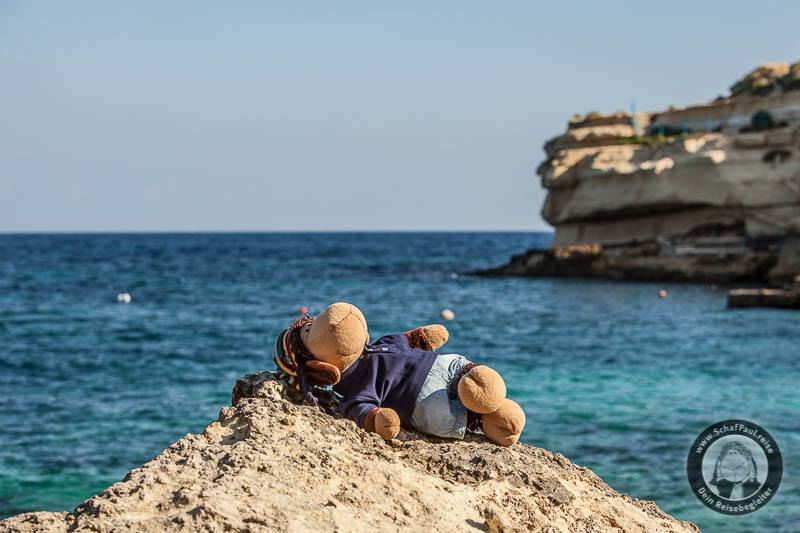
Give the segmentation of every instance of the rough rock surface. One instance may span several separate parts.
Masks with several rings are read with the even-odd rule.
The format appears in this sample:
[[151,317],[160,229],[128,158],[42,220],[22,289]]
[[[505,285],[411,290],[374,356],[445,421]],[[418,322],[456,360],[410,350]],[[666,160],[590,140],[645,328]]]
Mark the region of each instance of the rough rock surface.
[[[513,259],[508,265],[481,273],[492,275],[579,276],[721,282],[750,281],[787,282],[800,272],[800,245],[796,236],[800,234],[800,65],[762,65],[735,83],[730,96],[705,104],[653,113],[600,115],[595,113],[570,120],[567,132],[545,143],[547,158],[537,170],[548,193],[541,215],[557,229],[551,250],[535,250]],[[601,245],[597,255],[566,263],[557,256],[567,254],[575,245]]]
[[588,469],[577,467],[561,455],[519,444],[504,450],[475,435],[464,441],[432,440],[411,432],[402,432],[399,439],[386,444],[378,436],[364,432],[349,421],[328,416],[311,407],[295,405],[284,398],[283,387],[268,373],[244,376],[234,389],[234,406],[221,409],[219,419],[209,425],[201,435],[187,435],[140,468],[134,469],[121,481],[77,507],[72,513],[27,513],[0,522],[1,531],[100,531],[123,530],[150,531],[264,531],[515,531],[699,531],[690,523],[674,520],[655,505],[618,494]]

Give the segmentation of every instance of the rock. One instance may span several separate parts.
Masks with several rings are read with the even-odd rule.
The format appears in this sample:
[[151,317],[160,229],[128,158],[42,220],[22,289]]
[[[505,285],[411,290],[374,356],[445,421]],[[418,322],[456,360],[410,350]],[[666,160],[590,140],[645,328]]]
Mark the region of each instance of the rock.
[[[758,251],[747,254],[738,253],[736,249],[729,251],[723,249],[715,250],[708,256],[701,247],[691,253],[674,254],[675,247],[673,243],[650,240],[644,242],[619,245],[579,245],[561,246],[543,250],[531,250],[511,258],[509,263],[497,268],[478,271],[472,274],[484,276],[525,276],[616,279],[621,280],[662,281],[688,281],[712,283],[733,283],[737,281],[760,279],[775,263],[775,254],[768,251]],[[588,246],[595,246],[597,251],[591,253],[570,251],[584,249]]]
[[700,281],[729,283],[741,281],[780,284],[800,272],[800,253],[784,251],[784,243],[796,242],[800,233],[800,96],[800,65],[762,65],[733,85],[731,97],[703,104],[632,117],[621,113],[573,118],[566,133],[545,143],[547,158],[537,169],[548,192],[542,211],[543,218],[555,227],[553,250],[585,245],[601,245],[603,252],[580,262],[565,260],[545,250],[532,250],[503,266],[478,273],[492,275],[570,276]]
[[790,69],[790,65],[783,63],[774,63],[759,66],[732,85],[730,89],[733,96],[756,93],[760,88],[769,86],[777,82],[789,73]]
[[788,289],[736,289],[728,292],[728,307],[733,308],[764,307],[768,307],[786,309],[800,309],[800,290],[793,288]]
[[583,532],[616,529],[627,531],[699,531],[692,524],[675,520],[650,502],[642,502],[617,493],[590,471],[575,466],[562,456],[541,449],[518,444],[510,448],[499,448],[475,434],[462,441],[435,440],[405,429],[394,444],[385,443],[376,435],[367,433],[348,420],[331,417],[310,406],[297,405],[285,399],[283,387],[270,372],[245,376],[234,386],[234,405],[221,410],[219,419],[211,423],[201,435],[187,435],[140,468],[134,469],[121,481],[67,513],[27,513],[0,522],[1,531],[135,530],[140,531],[263,531],[365,531],[429,530],[440,531],[501,531],[534,530]]

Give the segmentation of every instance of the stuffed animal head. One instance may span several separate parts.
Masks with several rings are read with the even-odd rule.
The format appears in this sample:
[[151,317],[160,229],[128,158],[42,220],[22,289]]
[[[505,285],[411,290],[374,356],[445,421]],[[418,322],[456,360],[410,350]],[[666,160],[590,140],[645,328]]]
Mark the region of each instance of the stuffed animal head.
[[361,356],[369,339],[366,319],[360,310],[352,304],[338,302],[331,305],[313,321],[302,326],[300,330],[300,338],[307,349],[315,359],[334,366],[342,373]]
[[359,309],[350,304],[339,302],[330,306],[317,318],[304,315],[289,328],[281,332],[275,340],[273,351],[273,359],[282,377],[291,388],[302,392],[307,401],[313,405],[317,405],[313,388],[335,385],[341,379],[341,374],[361,356],[369,339],[365,318]]

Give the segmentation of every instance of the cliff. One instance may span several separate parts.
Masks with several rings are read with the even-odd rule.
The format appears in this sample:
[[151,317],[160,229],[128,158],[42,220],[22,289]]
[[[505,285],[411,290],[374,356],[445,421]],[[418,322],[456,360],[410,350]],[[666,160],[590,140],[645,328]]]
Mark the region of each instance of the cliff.
[[800,63],[792,65],[774,64],[761,66],[732,85],[730,95],[708,103],[651,113],[576,116],[569,122],[567,132],[545,143],[546,160],[537,169],[548,194],[542,210],[542,217],[556,228],[551,249],[529,251],[502,267],[480,273],[493,275],[586,276],[637,279],[666,279],[715,282],[760,281],[779,282],[792,279],[800,270],[800,129]]
[[140,468],[134,469],[121,481],[67,513],[27,513],[0,522],[1,531],[135,530],[140,531],[223,531],[304,531],[308,530],[375,531],[415,530],[454,531],[507,531],[529,529],[540,531],[698,531],[693,525],[673,519],[653,503],[639,501],[614,491],[591,471],[576,466],[560,455],[520,444],[501,449],[475,435],[464,441],[435,440],[407,431],[390,444],[357,428],[352,422],[324,415],[315,408],[293,404],[284,398],[282,386],[268,373],[249,375],[236,383],[232,407],[225,407],[201,435],[187,435]]

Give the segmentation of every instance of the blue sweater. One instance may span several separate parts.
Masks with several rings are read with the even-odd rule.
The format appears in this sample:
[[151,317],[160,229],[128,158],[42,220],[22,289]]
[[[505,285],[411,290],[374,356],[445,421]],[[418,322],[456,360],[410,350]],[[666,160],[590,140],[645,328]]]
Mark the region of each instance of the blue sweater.
[[410,347],[405,335],[397,334],[383,337],[373,344],[368,344],[364,355],[343,372],[340,380],[334,387],[334,391],[343,396],[342,413],[363,428],[367,414],[375,407],[392,408],[399,415],[402,425],[408,426],[421,388],[438,354],[430,351]]

